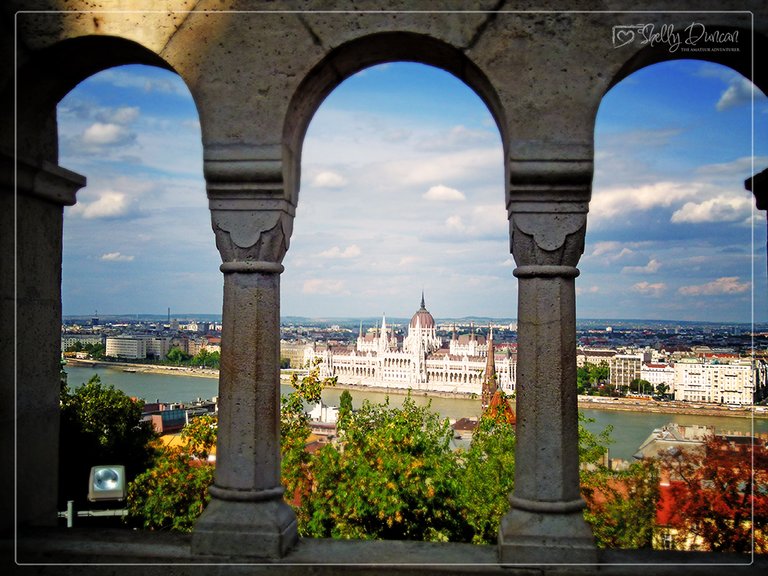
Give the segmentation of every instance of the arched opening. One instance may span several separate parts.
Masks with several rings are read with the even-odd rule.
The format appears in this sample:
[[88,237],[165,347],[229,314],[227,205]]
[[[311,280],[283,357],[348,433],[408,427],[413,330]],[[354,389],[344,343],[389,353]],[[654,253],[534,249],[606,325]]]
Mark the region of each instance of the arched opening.
[[[64,208],[62,274],[62,345],[68,389],[63,395],[59,511],[72,499],[78,512],[94,506],[84,499],[90,466],[121,459],[126,468],[126,481],[131,482],[150,465],[151,450],[145,450],[137,438],[149,436],[146,428],[165,436],[164,442],[194,415],[215,407],[220,335],[221,278],[217,271],[219,257],[210,233],[210,219],[202,175],[202,148],[197,110],[182,79],[171,71],[142,65],[111,67],[82,81],[58,103],[59,163],[87,176],[88,184],[78,193],[78,204]],[[100,445],[87,450],[80,446],[92,440],[92,432],[82,423],[85,416],[73,411],[82,394],[91,394],[98,403],[98,387],[84,393],[80,387],[96,376],[104,388],[111,387],[142,402],[142,421],[134,434],[122,432],[116,421],[102,441],[123,447],[123,455],[108,457]],[[126,412],[114,412],[115,419],[125,418]]]
[[[658,55],[657,61],[626,75],[626,68],[600,103],[595,132],[595,173],[585,253],[581,261],[579,318],[599,319],[581,334],[587,361],[596,347],[613,349],[609,380],[615,394],[633,396],[668,417],[669,429],[685,438],[687,461],[697,463],[685,472],[670,454],[661,454],[662,445],[646,451],[644,438],[651,439],[655,433],[651,426],[639,431],[645,461],[657,466],[660,507],[674,507],[694,519],[694,512],[685,494],[709,492],[708,501],[717,502],[724,493],[711,491],[716,482],[685,484],[706,468],[712,446],[692,437],[694,425],[711,426],[706,434],[722,437],[730,429],[746,443],[754,433],[765,431],[762,421],[751,419],[748,407],[764,398],[764,341],[759,335],[766,319],[765,216],[755,211],[755,199],[743,183],[768,163],[766,96],[734,68],[700,60],[664,59]],[[693,522],[654,512],[652,546],[662,548],[743,551],[746,541],[728,546],[702,536]],[[742,417],[717,422],[715,409],[742,408]],[[643,389],[650,384],[655,396],[665,395],[672,404],[660,403]],[[739,524],[737,509],[722,525]],[[736,456],[738,441],[725,450]],[[737,60],[724,61],[744,73]],[[625,427],[634,425],[629,417],[621,419]],[[631,66],[649,61],[636,57]],[[712,409],[709,415],[695,409]]]
[[[19,265],[16,269],[16,314],[23,320],[16,327],[17,360],[15,368],[16,391],[17,517],[18,526],[56,524],[59,434],[60,365],[62,308],[61,290],[63,206],[75,204],[75,192],[86,184],[83,177],[58,165],[60,156],[57,123],[57,104],[81,82],[103,70],[127,64],[144,64],[170,70],[170,66],[148,49],[135,42],[107,36],[65,40],[28,58],[20,52],[15,97],[18,111],[14,119],[16,139],[15,158],[18,177],[16,181],[15,254]],[[110,105],[89,109],[89,102],[81,113],[92,114],[91,123],[80,135],[81,153],[109,155],[106,151],[133,140],[126,126],[141,114],[134,107]],[[121,237],[112,236],[113,228],[105,227],[82,242],[91,246],[93,262],[130,263],[131,250],[119,249],[102,251],[98,249],[114,240],[126,245],[131,239],[131,232],[123,232]],[[103,189],[105,193],[88,201],[80,213],[87,220],[118,216],[129,203],[126,196]],[[106,187],[118,181],[117,171],[108,176],[102,173],[100,187]],[[61,143],[61,155],[73,159],[74,142]],[[132,161],[112,155],[112,166]],[[78,273],[86,277],[93,272],[80,269]],[[87,158],[82,164],[88,174]],[[2,515],[12,522],[14,515]],[[87,476],[82,487],[87,488]]]
[[692,60],[679,60],[645,67],[614,86],[604,97],[597,119],[595,172],[586,252],[581,264],[583,272],[579,309],[580,317],[600,318],[601,297],[616,298],[617,309],[626,309],[625,318],[669,319],[750,323],[753,319],[758,322],[766,320],[765,273],[759,264],[752,279],[753,248],[764,253],[765,233],[751,193],[744,188],[745,180],[766,167],[765,95],[755,88],[755,110],[751,112],[752,84],[741,75],[723,66]]
[[[419,394],[418,403],[428,401],[422,394],[455,394],[455,399],[436,399],[454,419],[480,416],[480,378],[487,361],[476,353],[470,361],[458,354],[449,359],[450,329],[425,310],[416,312],[423,289],[427,308],[438,318],[477,316],[514,319],[516,307],[504,196],[505,184],[503,146],[498,138],[498,111],[479,99],[472,88],[489,97],[457,70],[472,70],[461,54],[450,55],[432,40],[406,35],[391,35],[387,42],[377,36],[339,51],[323,68],[337,73],[325,79],[320,72],[305,83],[295,97],[285,135],[292,144],[294,173],[300,172],[302,185],[291,244],[281,282],[283,315],[322,318],[348,317],[349,342],[333,347],[333,361],[324,362],[343,383],[357,385],[351,392],[357,408],[366,399],[381,403],[388,389],[392,405],[401,405],[408,388]],[[410,346],[409,333],[435,331],[441,341],[432,348],[434,335],[422,353]],[[390,538],[407,537],[399,533],[397,521],[380,532]],[[331,535],[307,530],[299,513],[301,532],[319,537]],[[330,390],[326,398],[332,404],[341,391]],[[469,336],[469,322],[464,320],[461,334]],[[487,325],[476,336],[485,343]]]

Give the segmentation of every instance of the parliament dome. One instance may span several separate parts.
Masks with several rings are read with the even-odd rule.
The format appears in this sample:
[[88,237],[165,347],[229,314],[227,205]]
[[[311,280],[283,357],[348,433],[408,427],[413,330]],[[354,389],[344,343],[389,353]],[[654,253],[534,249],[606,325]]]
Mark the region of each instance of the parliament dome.
[[435,320],[429,311],[425,307],[424,296],[422,292],[421,306],[419,310],[413,315],[409,327],[414,328],[418,325],[423,329],[430,329],[435,328]]

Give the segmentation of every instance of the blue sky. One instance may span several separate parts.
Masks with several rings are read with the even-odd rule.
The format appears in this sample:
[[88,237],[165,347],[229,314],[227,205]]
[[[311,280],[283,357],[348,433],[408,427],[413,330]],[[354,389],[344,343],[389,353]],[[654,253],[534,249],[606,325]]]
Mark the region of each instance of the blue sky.
[[[418,306],[422,288],[436,317],[473,315],[516,317],[517,296],[504,202],[502,153],[499,134],[485,106],[467,86],[443,71],[415,64],[395,63],[367,69],[344,82],[325,101],[314,117],[304,143],[301,193],[293,235],[282,278],[282,315],[314,316],[409,316]],[[765,212],[755,212],[751,194],[743,189],[744,178],[768,166],[768,102],[758,91],[752,114],[751,85],[732,70],[698,61],[679,61],[645,68],[614,87],[603,100],[597,118],[595,177],[585,253],[579,266],[577,315],[582,318],[634,318],[749,322],[754,304],[756,321],[768,320],[765,295]],[[168,71],[135,65],[106,71],[79,84],[59,105],[60,163],[89,177],[76,206],[65,209],[63,281],[63,314],[158,313],[220,313],[222,280],[205,196],[199,126],[194,105],[181,79]]]

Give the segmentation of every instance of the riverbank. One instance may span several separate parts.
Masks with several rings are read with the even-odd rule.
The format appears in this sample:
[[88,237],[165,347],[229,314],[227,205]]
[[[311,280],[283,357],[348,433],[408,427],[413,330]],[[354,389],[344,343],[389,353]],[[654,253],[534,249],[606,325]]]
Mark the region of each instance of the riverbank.
[[123,362],[108,362],[67,358],[67,365],[82,367],[90,367],[96,370],[100,368],[107,368],[134,373],[145,373],[171,375],[193,376],[218,379],[219,375],[218,369],[182,366],[174,366],[147,364],[142,364]]
[[[578,396],[578,409],[635,412],[646,412],[658,414],[675,414],[748,418],[754,417],[768,420],[768,411],[767,407],[745,408],[730,408],[726,406],[699,403],[671,402],[661,402],[631,398],[618,398],[587,396]],[[173,366],[119,362],[110,362],[76,359],[67,359],[67,365],[95,368],[108,368],[128,372],[197,377],[218,379],[220,372],[216,369],[181,366]],[[409,393],[409,389],[341,384],[329,388],[344,390],[357,391],[363,390],[387,394],[405,395]],[[411,395],[451,399],[477,399],[477,395],[456,393],[410,390]],[[283,373],[280,380],[286,380],[287,376]]]

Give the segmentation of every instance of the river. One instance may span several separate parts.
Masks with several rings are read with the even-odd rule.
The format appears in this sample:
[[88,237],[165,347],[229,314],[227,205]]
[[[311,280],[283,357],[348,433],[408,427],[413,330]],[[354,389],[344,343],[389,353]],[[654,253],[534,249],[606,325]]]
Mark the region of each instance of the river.
[[[609,447],[611,457],[629,460],[653,429],[671,422],[686,425],[695,424],[715,426],[716,432],[768,432],[768,419],[671,414],[584,409],[583,414],[594,421],[586,424],[589,430],[596,433],[611,425],[613,429],[611,436],[613,441]],[[69,387],[76,387],[97,373],[105,384],[111,385],[131,396],[142,398],[148,402],[190,402],[198,398],[209,399],[218,394],[218,378],[208,377],[125,372],[117,368],[66,366]],[[477,417],[480,412],[480,400],[414,396],[415,401],[419,404],[431,403],[431,407],[445,417],[456,419],[463,417]],[[365,399],[375,402],[383,402],[386,397],[384,393],[351,389],[354,407],[359,407]],[[338,405],[342,389],[326,389],[323,393],[324,403],[331,405]],[[405,396],[393,393],[390,397],[390,404],[395,407],[401,405]],[[281,385],[281,392],[287,395],[292,389],[287,385]]]

